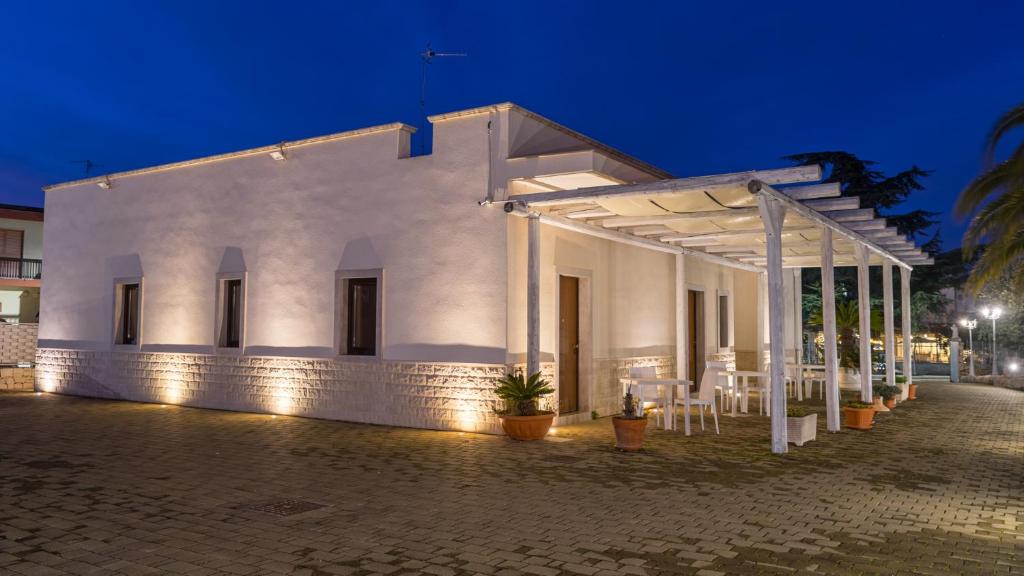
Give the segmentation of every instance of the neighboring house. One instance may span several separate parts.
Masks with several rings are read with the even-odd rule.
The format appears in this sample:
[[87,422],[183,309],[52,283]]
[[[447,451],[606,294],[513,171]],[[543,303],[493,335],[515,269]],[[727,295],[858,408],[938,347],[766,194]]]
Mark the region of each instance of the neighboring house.
[[25,323],[34,323],[38,321],[41,273],[43,230],[43,208],[0,204],[0,317],[4,322]]
[[[495,431],[493,382],[510,368],[522,366],[550,374],[559,390],[552,402],[561,423],[619,412],[622,378],[629,366],[656,365],[659,373],[699,379],[707,360],[720,359],[758,369],[769,353],[769,333],[783,333],[792,357],[800,322],[774,323],[793,316],[795,270],[770,267],[757,199],[775,193],[765,204],[792,203],[784,228],[781,266],[819,266],[824,229],[836,229],[835,264],[909,265],[928,261],[840,192],[837,185],[809,186],[781,193],[767,185],[815,181],[821,170],[804,167],[682,180],[515,105],[505,104],[432,117],[434,145],[430,155],[410,156],[411,126],[392,124],[58,185],[47,188],[46,260],[37,384],[44,391],[442,429]],[[768,300],[777,296],[789,311],[769,315]],[[904,251],[897,257],[878,243]]]

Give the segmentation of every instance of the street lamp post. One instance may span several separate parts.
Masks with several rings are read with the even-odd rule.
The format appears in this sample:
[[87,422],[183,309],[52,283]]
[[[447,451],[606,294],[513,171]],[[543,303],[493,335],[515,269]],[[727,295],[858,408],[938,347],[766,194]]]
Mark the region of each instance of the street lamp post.
[[964,327],[968,329],[969,335],[969,374],[972,379],[975,375],[972,332],[977,326],[977,320],[975,319],[968,320],[967,318],[960,319],[960,324]]
[[1000,307],[996,306],[991,308],[986,307],[981,310],[982,315],[986,318],[992,320],[992,376],[998,376],[997,350],[996,335],[996,320],[1001,317],[1002,311]]

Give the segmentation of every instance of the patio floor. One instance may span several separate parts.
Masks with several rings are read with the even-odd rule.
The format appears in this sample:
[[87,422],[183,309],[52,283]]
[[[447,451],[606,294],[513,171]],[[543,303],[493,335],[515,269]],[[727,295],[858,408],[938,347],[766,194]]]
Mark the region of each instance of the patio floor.
[[[0,574],[437,574],[744,574],[1024,574],[1024,393],[994,387],[930,383],[920,386],[918,399],[877,417],[874,431],[827,434],[820,416],[818,440],[781,457],[770,455],[768,419],[759,417],[721,418],[722,435],[651,432],[644,453],[616,453],[609,419],[558,429],[553,441],[518,444],[503,437],[402,429],[293,418],[28,394],[0,395]],[[324,506],[301,513],[305,502]]]

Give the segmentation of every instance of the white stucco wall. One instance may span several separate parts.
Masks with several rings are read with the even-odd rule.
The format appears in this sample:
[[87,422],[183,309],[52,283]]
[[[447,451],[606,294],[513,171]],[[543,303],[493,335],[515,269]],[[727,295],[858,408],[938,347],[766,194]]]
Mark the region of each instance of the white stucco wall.
[[335,272],[340,269],[384,268],[384,359],[500,363],[505,360],[505,237],[501,210],[481,210],[476,203],[486,192],[486,116],[475,116],[437,124],[433,155],[400,159],[402,131],[394,130],[290,149],[286,162],[261,154],[143,175],[117,178],[109,191],[88,183],[47,192],[46,281],[42,287],[41,347],[110,350],[114,278],[143,276],[142,351],[213,352],[214,341],[215,276],[218,272],[247,271],[245,340],[246,354],[305,357],[334,357]]

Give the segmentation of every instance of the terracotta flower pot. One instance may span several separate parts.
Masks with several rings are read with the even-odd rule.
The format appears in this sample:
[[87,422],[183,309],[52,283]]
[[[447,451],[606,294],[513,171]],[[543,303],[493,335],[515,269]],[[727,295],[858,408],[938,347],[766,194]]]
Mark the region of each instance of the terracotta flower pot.
[[896,401],[895,398],[884,399],[884,404],[887,408],[892,409],[894,409],[896,405]]
[[551,412],[528,416],[516,416],[508,415],[500,416],[500,422],[505,433],[512,439],[523,441],[539,440],[544,438],[552,425],[555,414]]
[[645,430],[647,423],[647,418],[626,418],[619,416],[613,416],[613,422],[616,438],[616,448],[625,451],[639,451],[642,447]]
[[873,422],[873,418],[875,411],[873,408],[863,408],[843,407],[845,424],[847,428],[862,430],[867,430],[871,429]]
[[917,385],[915,384],[910,384],[909,387],[907,400],[913,400],[917,399],[916,394]]

